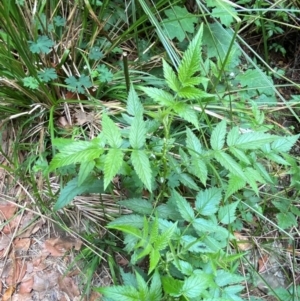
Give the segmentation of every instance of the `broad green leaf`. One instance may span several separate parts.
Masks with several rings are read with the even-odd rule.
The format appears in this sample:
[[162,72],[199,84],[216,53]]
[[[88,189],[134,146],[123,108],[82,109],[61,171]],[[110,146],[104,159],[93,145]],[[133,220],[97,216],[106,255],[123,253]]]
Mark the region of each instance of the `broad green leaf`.
[[227,234],[227,230],[224,228],[218,225],[216,221],[209,220],[202,218],[198,218],[193,221],[193,226],[195,230],[202,233],[202,232],[213,233],[218,232],[226,235]]
[[199,119],[197,113],[191,107],[191,106],[185,103],[181,102],[177,102],[176,105],[173,106],[174,111],[181,117],[185,120],[189,122],[194,125],[198,130],[199,128]]
[[53,208],[54,212],[68,205],[77,195],[81,195],[85,193],[100,193],[104,192],[103,183],[102,181],[95,178],[91,176],[88,176],[81,186],[78,186],[78,179],[77,177],[68,182],[65,187],[61,189],[59,197]]
[[237,274],[234,274],[224,270],[218,270],[215,279],[217,285],[221,287],[232,284],[236,283],[240,283],[244,281],[245,279],[245,278]]
[[203,24],[201,24],[201,26],[198,32],[190,43],[187,50],[185,51],[182,59],[180,64],[178,68],[178,77],[183,86],[185,85],[185,82],[189,80],[194,74],[200,70],[201,56],[201,43],[203,32]]
[[237,201],[233,202],[224,206],[220,207],[218,214],[218,218],[221,223],[225,224],[229,224],[234,222],[236,218],[235,213],[236,213],[236,209],[239,202],[240,201]]
[[114,148],[118,148],[121,146],[122,142],[122,140],[120,130],[112,120],[104,113],[103,112],[102,121],[102,130],[104,135],[107,140],[109,145]]
[[262,184],[266,183],[265,179],[262,177],[258,171],[250,167],[246,167],[244,172],[247,179],[247,181],[250,185],[254,192],[258,195],[259,195],[259,191],[257,186],[257,182],[261,183]]
[[237,148],[243,149],[245,150],[258,149],[266,144],[278,139],[278,137],[274,135],[269,134],[260,132],[251,132],[240,135],[236,142],[234,146]]
[[260,94],[264,94],[268,96],[273,96],[274,94],[274,88],[272,88],[274,85],[272,79],[263,72],[262,69],[249,69],[244,72],[238,74],[235,79],[240,82],[240,83],[242,87],[246,87],[249,89],[253,89],[257,90]]
[[[222,61],[222,64],[224,64],[224,70],[230,72],[236,67],[240,64],[241,51],[236,43],[231,44],[234,37],[234,32],[230,29],[225,29],[220,23],[216,22],[204,27],[202,43],[208,48],[206,52],[209,57],[210,58],[214,57]],[[223,61],[226,57],[228,58],[226,62]],[[219,70],[217,70],[217,75],[219,74]],[[228,55],[229,50],[230,54]]]
[[170,107],[171,107],[176,103],[173,95],[169,93],[164,91],[157,88],[143,87],[142,90],[151,98],[156,102],[163,106]]
[[134,214],[130,214],[128,215],[124,215],[120,217],[117,218],[108,224],[107,227],[112,228],[116,227],[114,226],[124,225],[128,225],[133,226],[133,227],[142,229],[144,224],[144,220],[143,216]]
[[212,283],[213,283],[204,272],[203,273],[195,274],[185,279],[181,292],[181,294],[185,296],[187,298],[200,298],[203,291]]
[[158,264],[161,257],[160,254],[159,250],[153,248],[151,251],[149,256],[150,260],[150,264],[148,274],[149,275],[154,271]]
[[214,154],[215,159],[224,167],[229,170],[232,174],[240,176],[242,179],[247,180],[245,175],[241,167],[240,166],[231,156],[224,152],[220,151],[216,152]]
[[111,181],[116,175],[120,169],[122,165],[123,161],[123,157],[124,155],[121,149],[115,148],[111,148],[105,157],[104,166],[104,189],[106,189],[108,185],[109,185]]
[[300,136],[300,134],[296,135],[284,137],[281,137],[277,139],[271,144],[271,148],[273,151],[282,153],[285,152],[289,152],[293,146],[298,140]]
[[84,162],[80,165],[80,167],[78,175],[78,186],[81,186],[83,183],[87,178],[89,176],[95,165],[95,161],[93,159],[92,161]]
[[141,301],[139,291],[138,293],[137,289],[132,286],[119,286],[115,285],[113,286],[100,287],[96,289],[96,290],[111,300],[116,301],[121,301],[119,300],[126,301]]
[[207,0],[207,6],[210,7],[215,7],[212,11],[212,15],[214,18],[218,18],[222,21],[220,22],[227,27],[230,26],[234,19],[238,22],[241,22],[241,20],[238,16],[238,15],[233,6],[230,1],[218,0]]
[[155,270],[152,277],[150,286],[149,291],[149,301],[161,301],[162,299],[162,287],[161,278],[159,273],[158,270]]
[[166,35],[171,39],[177,38],[181,43],[184,40],[186,36],[186,32],[193,33],[194,33],[195,28],[194,23],[197,23],[197,19],[193,14],[189,13],[185,7],[176,6],[172,6],[172,7],[173,8],[164,10],[165,13],[167,17],[167,19],[163,19],[163,28]]
[[192,155],[196,153],[200,154],[202,151],[202,147],[200,142],[197,136],[192,132],[190,128],[186,127],[186,147],[188,148],[188,152]]
[[227,139],[227,144],[228,146],[232,146],[235,145],[236,142],[240,135],[239,130],[239,128],[238,127],[234,127],[228,132]]
[[262,176],[268,183],[274,183],[274,182],[269,173],[263,165],[259,162],[255,162],[254,161],[253,166]]
[[181,291],[183,286],[183,281],[175,279],[170,276],[163,276],[162,279],[162,283],[164,291],[171,296],[175,297],[179,297],[181,295]]
[[163,67],[164,77],[170,89],[171,89],[175,92],[177,92],[180,90],[181,86],[181,85],[174,71],[170,65],[163,59]]
[[176,201],[178,209],[183,219],[188,222],[192,222],[194,219],[195,218],[194,211],[191,206],[186,200],[186,199],[181,196],[178,192],[174,191],[173,192],[173,197]]
[[151,192],[152,190],[151,185],[151,181],[152,173],[150,163],[146,153],[144,150],[133,150],[131,154],[131,159],[133,167],[141,181],[143,182],[147,189]]
[[220,203],[222,199],[222,189],[214,187],[203,190],[202,190],[197,194],[196,198],[195,207],[199,214],[201,215],[208,216],[212,215],[217,212]]
[[211,146],[213,150],[220,150],[224,147],[226,132],[226,122],[227,121],[223,120],[213,129],[210,140]]
[[289,229],[295,226],[297,226],[297,220],[295,216],[290,212],[283,212],[276,214],[276,217],[278,222],[278,226],[283,229]]
[[136,278],[134,274],[129,272],[128,273],[124,272],[125,271],[121,268],[120,267],[120,272],[122,279],[122,283],[126,286],[132,286],[136,288],[137,287]]
[[140,198],[134,198],[130,199],[124,200],[118,202],[119,205],[126,207],[126,208],[131,210],[142,215],[148,215],[152,213],[153,208],[152,204],[148,200]]
[[141,114],[139,114],[135,116],[131,125],[129,136],[129,141],[133,149],[138,149],[144,146],[146,139],[146,130],[145,123]]
[[124,232],[124,233],[132,235],[140,239],[142,238],[142,231],[135,227],[127,224],[128,225],[123,224],[125,225],[115,225],[112,227],[110,228]]
[[136,92],[134,89],[133,85],[131,83],[130,89],[127,100],[127,105],[126,107],[127,111],[130,115],[135,116],[139,114],[142,115],[144,110],[142,105]]

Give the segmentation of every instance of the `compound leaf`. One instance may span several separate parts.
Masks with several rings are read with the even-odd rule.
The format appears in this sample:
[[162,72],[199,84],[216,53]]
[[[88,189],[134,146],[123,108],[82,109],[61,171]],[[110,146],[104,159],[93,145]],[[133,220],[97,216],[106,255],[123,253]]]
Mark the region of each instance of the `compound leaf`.
[[102,117],[102,129],[103,133],[107,140],[109,145],[114,148],[118,148],[121,146],[122,142],[122,140],[120,130],[112,120],[104,113]]
[[240,201],[236,201],[221,207],[220,208],[218,212],[218,218],[221,223],[225,224],[229,224],[233,222],[236,218],[235,214],[237,206],[239,202]]
[[127,111],[130,115],[134,116],[138,114],[143,114],[143,107],[135,90],[132,84],[131,83],[130,89],[127,100],[127,108],[126,106]]
[[226,122],[227,121],[223,120],[213,129],[210,140],[211,146],[213,150],[221,150],[223,147],[225,142],[226,130]]
[[220,188],[212,187],[213,188],[206,189],[199,192],[198,193],[196,197],[195,207],[199,214],[206,216],[208,216],[212,215],[217,212],[219,204],[222,198],[222,191]]

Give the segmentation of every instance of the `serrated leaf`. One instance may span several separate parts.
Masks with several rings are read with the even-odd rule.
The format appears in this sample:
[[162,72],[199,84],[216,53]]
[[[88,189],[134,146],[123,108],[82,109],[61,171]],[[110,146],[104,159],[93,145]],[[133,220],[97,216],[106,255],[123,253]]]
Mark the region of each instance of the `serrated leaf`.
[[181,85],[174,71],[170,65],[163,59],[163,67],[164,77],[170,89],[171,89],[175,92],[178,92],[180,89]]
[[276,140],[271,144],[271,148],[273,151],[282,153],[285,152],[289,152],[295,143],[296,143],[300,136],[300,134],[297,134],[299,135],[295,135],[286,137],[281,137]]
[[240,176],[242,179],[247,180],[245,175],[241,167],[240,166],[231,156],[224,152],[220,151],[214,153],[214,156],[219,163],[224,167],[229,170],[232,174]]
[[123,157],[124,155],[121,149],[115,148],[111,148],[105,157],[104,166],[104,188],[105,190],[120,169],[122,165],[123,161]]
[[187,11],[188,10],[184,7],[174,6],[170,9],[167,9],[164,11],[168,18],[163,20],[163,27],[164,31],[169,38],[172,39],[176,38],[181,42],[183,41],[186,36],[186,32],[193,33],[194,33],[194,23],[197,23],[197,18],[193,15]]
[[116,227],[114,226],[124,225],[128,225],[132,226],[136,228],[142,229],[144,225],[144,220],[143,216],[135,214],[127,214],[129,215],[124,215],[120,217],[117,218],[108,224],[107,227],[112,228]]
[[131,84],[127,100],[127,104],[126,109],[129,114],[133,116],[137,115],[138,114],[143,115],[143,111],[144,111],[143,107],[135,90],[132,84]]
[[183,87],[177,92],[178,96],[186,99],[193,100],[200,100],[203,98],[211,98],[216,96],[212,94],[210,94],[200,89],[190,86],[185,86],[187,87]]
[[123,272],[125,271],[121,268],[120,267],[120,272],[122,279],[124,285],[126,286],[129,285],[127,286],[132,286],[136,288],[137,286],[136,279],[135,275],[129,272],[130,273]]
[[126,207],[126,208],[131,210],[142,215],[147,215],[152,213],[153,207],[151,203],[147,200],[140,198],[134,198],[130,199],[124,200],[118,202],[119,205]]
[[273,153],[267,153],[269,154],[265,154],[266,159],[268,159],[279,164],[288,166],[289,165],[290,165],[284,158],[277,154]]
[[185,51],[182,59],[180,64],[178,68],[178,77],[183,86],[185,85],[185,82],[189,80],[196,72],[200,70],[201,57],[200,52],[201,54],[201,43],[203,32],[203,25],[202,23],[198,32],[190,43],[187,50]]
[[146,130],[145,123],[143,120],[143,119],[142,115],[139,114],[135,116],[131,125],[129,136],[129,141],[133,149],[138,149],[144,146],[146,139]]
[[177,222],[176,222],[164,231],[158,237],[155,241],[154,244],[154,249],[156,249],[160,251],[164,250],[168,245],[174,233],[177,229]]
[[226,200],[232,195],[239,190],[245,187],[246,185],[246,181],[240,177],[241,176],[231,174],[229,179],[227,189],[226,188],[225,198]]
[[209,285],[211,281],[208,280],[210,280],[207,275],[203,273],[199,274],[195,274],[185,279],[181,292],[186,298],[200,298],[202,293]]
[[233,147],[229,147],[229,151],[239,160],[247,164],[248,165],[252,164],[251,163],[248,157],[243,151],[232,146]]
[[152,249],[149,256],[150,260],[150,264],[148,274],[149,276],[152,272],[157,266],[159,262],[160,258],[160,254],[159,250],[153,249]]
[[240,82],[241,86],[250,89],[252,88],[256,90],[261,94],[264,94],[268,96],[273,96],[274,94],[274,89],[272,88],[274,85],[272,79],[268,76],[261,70],[263,69],[249,69],[244,72],[237,75],[235,79]]
[[104,287],[100,287],[96,289],[99,292],[111,300],[116,301],[121,301],[119,300],[126,301],[140,301],[140,295],[136,288],[132,286],[118,286],[114,285],[116,286]]
[[144,150],[133,150],[131,154],[131,158],[132,164],[138,176],[143,183],[149,191],[152,191],[151,185],[151,181],[152,173],[150,163],[148,158]]
[[80,150],[78,151],[74,150],[74,153],[68,153],[70,154],[63,152],[56,154],[50,163],[49,170],[49,171],[53,171],[54,169],[73,164],[87,162],[93,161],[95,159],[99,158],[103,151],[102,149],[96,149],[90,148],[92,149],[87,149]]
[[[208,84],[210,81],[211,80],[205,77],[201,77],[197,76],[196,77],[192,77],[186,80],[183,86],[183,83],[182,85],[183,87],[192,86],[197,86],[201,83],[205,90],[206,89]],[[208,97],[210,97],[215,95],[209,94],[210,96]],[[203,97],[205,97],[204,95]]]
[[153,274],[149,290],[149,300],[152,301],[161,301],[162,299],[162,287],[161,278],[159,273],[156,269],[154,273],[155,274]]
[[181,117],[185,120],[191,123],[198,129],[199,129],[199,121],[197,113],[187,104],[182,102],[177,102],[176,105],[173,106],[174,111]]
[[186,127],[186,147],[188,148],[188,152],[192,155],[196,153],[200,154],[202,151],[202,147],[200,142],[196,135],[189,129],[191,128]]
[[245,278],[239,275],[231,273],[227,271],[223,270],[218,270],[215,278],[216,284],[220,287],[222,287],[231,284],[244,282]]
[[233,5],[229,0],[228,2],[223,0],[208,0],[207,2],[207,6],[210,7],[215,7],[212,11],[212,16],[216,18],[220,18],[222,24],[226,26],[227,27],[232,23],[234,18],[237,22],[241,22],[241,19],[239,18],[237,13],[233,7]]
[[281,213],[276,214],[276,217],[278,222],[278,226],[283,229],[287,229],[292,227],[297,226],[297,220],[295,216],[290,212],[284,212],[286,213],[281,212]]
[[170,107],[171,107],[176,103],[173,95],[165,91],[155,88],[143,87],[142,90],[151,98],[156,102],[163,106]]
[[195,218],[194,210],[193,209],[186,199],[181,196],[178,192],[174,190],[172,194],[174,199],[176,200],[177,206],[179,211],[181,215],[184,220],[191,223]]
[[208,172],[206,164],[199,156],[193,155],[191,157],[191,165],[189,168],[189,172],[193,174],[201,181],[204,186],[206,186],[207,176],[208,178]]
[[236,142],[234,146],[238,148],[246,150],[257,149],[265,145],[266,144],[278,139],[278,137],[270,134],[259,132],[251,132],[240,135]]
[[188,235],[183,235],[180,240],[180,244],[189,251],[195,253],[211,253],[212,251],[208,246],[198,239],[192,236]]
[[170,276],[163,276],[162,279],[162,283],[164,291],[171,296],[176,297],[180,296],[183,285],[183,281],[175,279]]
[[213,129],[210,140],[211,146],[213,150],[220,150],[224,147],[226,132],[226,122],[227,121],[223,120]]
[[118,148],[121,146],[122,142],[121,134],[120,130],[112,120],[105,114],[103,114],[102,119],[102,131],[109,145],[114,148]]
[[236,142],[240,135],[239,130],[239,128],[238,127],[234,127],[228,132],[227,139],[227,145],[230,146],[235,145]]
[[194,271],[194,267],[188,262],[181,260],[177,260],[172,262],[177,269],[182,273],[185,275],[190,276],[192,275]]
[[82,184],[81,186],[78,186],[78,179],[77,177],[68,182],[65,187],[61,189],[59,196],[59,197],[53,208],[54,212],[64,207],[70,203],[74,198],[75,196],[80,195],[84,193],[100,193],[104,192],[103,183],[102,181],[94,178],[95,177],[89,176]]
[[78,175],[78,186],[81,186],[83,183],[87,178],[89,176],[95,165],[95,161],[93,159],[92,161],[84,162],[80,165],[80,167]]
[[179,181],[184,185],[188,187],[197,191],[199,190],[199,188],[195,181],[194,181],[192,177],[185,173],[181,173],[180,175],[179,173]]
[[220,208],[218,212],[218,218],[221,223],[225,224],[229,224],[234,222],[236,218],[235,214],[236,212],[237,205],[239,204],[239,201],[236,201],[221,207]]
[[206,216],[208,216],[212,215],[217,212],[220,201],[221,203],[222,197],[222,189],[214,187],[207,189],[199,192],[196,197],[195,207],[199,214]]
[[148,287],[146,282],[141,275],[137,272],[136,271],[137,287],[138,288],[140,295],[140,299],[144,300],[144,298],[145,300],[148,294]]

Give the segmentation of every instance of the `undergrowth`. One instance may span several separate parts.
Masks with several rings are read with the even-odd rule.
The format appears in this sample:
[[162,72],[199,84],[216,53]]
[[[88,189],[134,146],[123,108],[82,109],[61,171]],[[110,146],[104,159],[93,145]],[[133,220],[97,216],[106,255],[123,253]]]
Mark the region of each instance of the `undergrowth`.
[[[296,83],[270,67],[268,51],[274,49],[285,55],[284,45],[269,42],[273,35],[280,34],[285,26],[300,30],[290,20],[296,20],[297,6],[268,7],[266,1],[194,1],[190,13],[181,1],[159,1],[150,7],[147,1],[56,1],[3,1],[0,5],[0,86],[0,112],[2,119],[0,127],[7,128],[8,122],[17,119],[20,124],[13,152],[28,151],[27,161],[15,155],[8,159],[9,165],[0,165],[22,181],[32,185],[39,207],[58,222],[76,206],[75,197],[89,194],[97,197],[97,205],[93,208],[102,211],[80,235],[89,246],[78,255],[78,260],[84,259],[89,263],[83,270],[86,275],[85,293],[90,294],[92,278],[100,263],[108,262],[113,281],[110,287],[93,287],[108,300],[246,300],[249,288],[261,276],[254,263],[250,264],[247,255],[251,252],[242,248],[236,234],[248,228],[263,236],[270,228],[288,241],[288,248],[295,252],[296,229],[300,212],[298,208],[299,171],[297,155],[289,154],[300,137],[275,122],[269,112],[286,109],[297,122],[299,97],[295,95],[288,101],[279,93],[275,81],[276,77],[295,87]],[[292,263],[286,276],[289,287],[276,287],[266,284],[269,293],[281,300],[296,300],[299,288],[295,281],[296,271]],[[246,29],[253,27],[263,35],[264,59],[241,38]],[[127,258],[128,264],[122,268],[112,259],[117,251]],[[99,240],[99,220],[107,234]],[[52,181],[59,183],[59,189],[54,189]],[[96,255],[93,248],[104,252]],[[40,182],[34,183],[37,174]],[[108,196],[109,202],[102,201]]]

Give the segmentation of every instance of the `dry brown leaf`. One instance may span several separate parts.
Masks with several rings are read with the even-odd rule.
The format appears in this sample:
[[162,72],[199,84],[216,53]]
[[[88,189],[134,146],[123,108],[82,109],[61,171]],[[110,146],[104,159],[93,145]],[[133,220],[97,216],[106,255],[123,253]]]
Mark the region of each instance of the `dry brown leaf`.
[[54,287],[57,283],[59,275],[56,271],[45,271],[43,272],[37,272],[34,276],[33,290],[40,292],[42,292],[50,289]]
[[2,301],[6,301],[10,300],[12,296],[15,291],[15,286],[11,286],[9,287],[8,287],[2,297]]
[[93,115],[91,114],[89,114],[83,111],[77,111],[75,114],[76,120],[77,120],[76,124],[78,125],[82,125],[86,123],[92,122],[93,120]]
[[16,238],[13,243],[16,256],[20,256],[22,253],[22,252],[26,253],[28,250],[31,244],[31,239],[29,238]]
[[252,248],[253,248],[253,246],[250,242],[247,237],[243,236],[242,234],[238,232],[234,232],[234,236],[235,236],[238,249],[242,251],[246,251]]
[[89,301],[95,301],[102,300],[100,299],[102,295],[100,293],[93,291],[90,296]]
[[19,215],[11,219],[9,223],[5,225],[3,229],[2,228],[2,232],[5,234],[8,234],[14,231],[14,229],[18,227],[22,218],[22,217],[23,216]]
[[60,288],[63,292],[67,293],[71,300],[74,300],[74,297],[79,296],[80,294],[78,287],[75,284],[72,278],[68,277],[66,277],[60,276],[58,280],[58,284]]
[[43,253],[44,254],[48,253],[49,254],[52,256],[59,257],[64,255],[65,251],[66,250],[61,249],[58,244],[58,248],[56,245],[56,242],[59,241],[59,238],[50,238],[44,242],[44,246]]
[[262,273],[267,270],[267,263],[269,260],[269,256],[265,254],[266,255],[262,255],[258,260],[258,272],[261,273]]
[[14,214],[17,209],[17,208],[16,204],[11,203],[7,202],[1,202],[0,205],[0,221],[8,220],[13,217]]
[[8,235],[4,234],[0,235],[0,250],[4,250],[8,247],[12,237],[12,236],[11,232],[10,234],[6,234]]
[[25,279],[23,279],[19,287],[19,291],[18,289],[19,294],[26,294],[31,292],[33,288],[34,278],[33,276],[29,276]]

